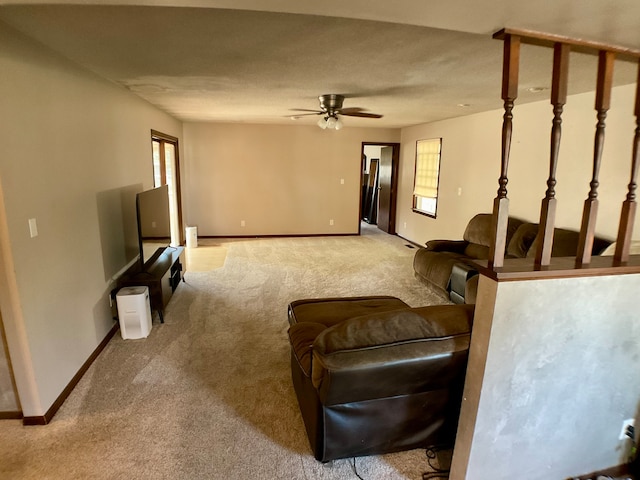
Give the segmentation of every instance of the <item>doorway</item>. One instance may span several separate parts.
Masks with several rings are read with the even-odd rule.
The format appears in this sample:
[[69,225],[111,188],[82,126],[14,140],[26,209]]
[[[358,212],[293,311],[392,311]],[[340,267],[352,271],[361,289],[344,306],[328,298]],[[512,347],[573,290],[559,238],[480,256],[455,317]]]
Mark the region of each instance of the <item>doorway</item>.
[[395,234],[398,172],[400,144],[396,143],[362,142],[362,148],[360,220],[376,226],[381,230],[390,234]]
[[184,245],[185,241],[182,225],[182,211],[181,204],[178,138],[151,130],[152,144],[153,173],[154,183],[154,188],[167,185],[168,187],[170,218],[171,238],[171,246]]

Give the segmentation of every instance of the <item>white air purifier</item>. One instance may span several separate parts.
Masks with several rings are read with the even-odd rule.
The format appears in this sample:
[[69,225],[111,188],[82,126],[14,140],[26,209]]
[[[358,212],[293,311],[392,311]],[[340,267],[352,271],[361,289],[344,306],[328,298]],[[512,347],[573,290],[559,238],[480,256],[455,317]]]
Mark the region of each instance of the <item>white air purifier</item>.
[[198,245],[197,231],[197,227],[193,226],[189,227],[186,227],[186,247],[189,248],[196,248]]
[[135,339],[146,338],[150,333],[152,326],[152,318],[151,313],[148,287],[144,286],[135,286],[133,287],[125,287],[119,290],[116,295],[117,306],[121,335],[123,339]]

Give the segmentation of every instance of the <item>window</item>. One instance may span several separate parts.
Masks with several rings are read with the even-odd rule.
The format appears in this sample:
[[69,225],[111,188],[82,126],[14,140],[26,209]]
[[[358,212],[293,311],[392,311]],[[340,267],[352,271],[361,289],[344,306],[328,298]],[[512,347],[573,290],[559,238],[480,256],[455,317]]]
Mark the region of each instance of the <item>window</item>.
[[418,140],[416,146],[416,161],[413,198],[413,211],[436,218],[438,192],[439,174],[441,151],[441,144],[442,138],[436,139]]

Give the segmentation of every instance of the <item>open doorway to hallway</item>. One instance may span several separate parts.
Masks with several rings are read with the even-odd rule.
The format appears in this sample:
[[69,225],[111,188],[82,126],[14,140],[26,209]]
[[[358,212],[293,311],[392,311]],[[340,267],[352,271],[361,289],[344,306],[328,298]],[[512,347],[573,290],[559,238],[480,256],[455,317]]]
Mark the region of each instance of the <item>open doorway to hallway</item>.
[[362,159],[361,178],[360,220],[371,225],[376,225],[381,230],[390,234],[396,234],[395,226],[398,170],[400,143],[393,143],[363,142],[361,154]]

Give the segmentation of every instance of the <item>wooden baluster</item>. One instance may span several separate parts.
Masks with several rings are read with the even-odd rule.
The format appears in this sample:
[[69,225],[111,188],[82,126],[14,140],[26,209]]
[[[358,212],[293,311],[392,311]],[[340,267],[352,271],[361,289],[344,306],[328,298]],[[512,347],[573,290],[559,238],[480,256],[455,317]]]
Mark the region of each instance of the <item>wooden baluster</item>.
[[503,76],[502,83],[502,98],[504,102],[504,110],[502,136],[501,175],[499,179],[499,188],[493,206],[492,229],[492,239],[489,256],[489,266],[494,267],[503,267],[509,211],[509,201],[507,197],[507,187],[508,179],[507,175],[512,132],[512,110],[517,97],[520,48],[520,37],[508,34],[504,38]]
[[615,53],[608,51],[599,51],[599,58],[595,108],[597,112],[597,121],[594,145],[593,174],[590,184],[590,191],[584,205],[576,263],[580,265],[589,264],[591,260],[592,249],[595,233],[598,206],[597,191],[599,185],[598,178],[604,142],[605,121],[610,102]]
[[636,97],[635,107],[634,111],[636,118],[636,126],[633,147],[631,171],[631,178],[628,187],[628,193],[626,199],[623,203],[619,229],[614,257],[615,261],[622,262],[628,262],[637,204],[635,200],[636,196],[635,193],[637,186],[636,181],[637,173],[640,161],[640,60],[639,62]]
[[566,44],[556,43],[554,47],[553,76],[552,82],[551,99],[554,114],[551,135],[550,168],[546,194],[542,202],[538,236],[543,239],[538,244],[534,264],[544,266],[550,265],[555,223],[556,205],[555,191],[556,179],[556,172],[559,154],[563,106],[566,102],[568,78],[570,46]]

